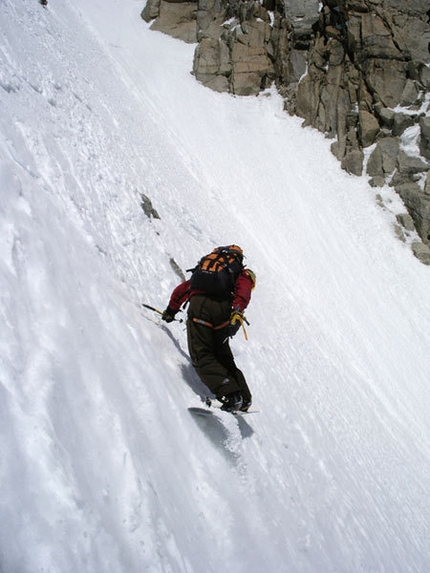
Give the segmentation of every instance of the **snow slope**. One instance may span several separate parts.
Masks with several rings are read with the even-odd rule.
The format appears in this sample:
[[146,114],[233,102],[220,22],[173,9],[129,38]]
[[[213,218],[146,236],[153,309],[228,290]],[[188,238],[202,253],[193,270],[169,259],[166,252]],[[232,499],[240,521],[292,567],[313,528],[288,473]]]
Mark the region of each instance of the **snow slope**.
[[[274,89],[257,98],[237,98],[211,92],[196,83],[190,72],[194,48],[150,30],[139,15],[144,3],[133,0],[50,0],[47,10],[33,0],[3,0],[0,15],[0,293],[0,362],[1,484],[0,573],[152,572],[424,573],[429,570],[430,402],[430,273],[394,235],[391,223],[402,206],[388,188],[381,191],[390,209],[381,209],[366,182],[343,173],[329,151],[329,141],[285,114]],[[199,405],[205,390],[190,366],[183,323],[160,324],[157,315],[140,307],[143,301],[163,309],[177,281],[171,258],[184,270],[216,245],[231,242],[241,244],[258,280],[249,311],[248,343],[239,334],[232,343],[238,364],[244,370],[262,413],[241,418],[220,412],[212,419],[192,417],[186,407]],[[140,207],[141,193],[149,196],[161,219],[148,219]]]

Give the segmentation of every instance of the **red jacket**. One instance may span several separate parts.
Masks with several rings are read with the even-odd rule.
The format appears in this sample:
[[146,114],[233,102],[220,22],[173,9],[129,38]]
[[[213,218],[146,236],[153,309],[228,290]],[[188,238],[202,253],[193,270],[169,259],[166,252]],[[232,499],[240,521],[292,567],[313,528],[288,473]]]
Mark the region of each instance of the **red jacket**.
[[[251,297],[251,292],[254,285],[253,281],[244,268],[236,281],[233,293],[232,309],[238,310],[242,312],[246,309]],[[204,294],[204,292],[196,289],[191,289],[190,282],[191,281],[187,280],[177,286],[172,293],[168,306],[173,311],[177,312],[183,304],[189,300],[194,294]]]

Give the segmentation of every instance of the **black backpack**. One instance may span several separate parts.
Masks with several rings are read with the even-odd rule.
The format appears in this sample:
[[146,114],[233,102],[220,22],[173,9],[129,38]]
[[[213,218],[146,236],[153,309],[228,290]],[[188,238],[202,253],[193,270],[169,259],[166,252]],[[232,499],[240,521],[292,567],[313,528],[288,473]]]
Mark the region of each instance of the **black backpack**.
[[210,253],[202,258],[194,269],[189,269],[192,273],[190,280],[191,288],[201,290],[207,294],[219,298],[228,298],[233,291],[236,280],[243,268],[243,252],[241,248],[236,245],[230,245],[216,248]]

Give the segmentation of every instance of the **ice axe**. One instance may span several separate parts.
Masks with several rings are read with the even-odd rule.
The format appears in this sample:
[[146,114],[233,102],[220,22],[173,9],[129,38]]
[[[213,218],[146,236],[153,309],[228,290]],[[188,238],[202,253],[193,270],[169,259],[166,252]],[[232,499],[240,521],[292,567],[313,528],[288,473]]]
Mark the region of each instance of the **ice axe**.
[[[144,303],[142,303],[142,305],[143,307],[153,311],[162,316],[164,312],[154,307]],[[182,323],[183,321],[183,319],[178,319],[174,318],[173,320]]]

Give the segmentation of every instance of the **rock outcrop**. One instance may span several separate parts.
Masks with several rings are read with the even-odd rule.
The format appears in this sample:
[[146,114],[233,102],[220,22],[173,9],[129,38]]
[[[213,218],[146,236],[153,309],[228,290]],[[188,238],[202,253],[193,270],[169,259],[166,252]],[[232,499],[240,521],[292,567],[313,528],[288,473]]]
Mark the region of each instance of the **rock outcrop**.
[[302,117],[305,125],[313,126],[333,139],[332,151],[347,171],[356,175],[367,175],[374,186],[391,185],[399,193],[423,243],[423,249],[413,249],[423,262],[427,262],[430,254],[430,125],[430,0],[266,0],[198,0],[194,2],[175,2],[163,0],[149,0],[141,16],[147,21],[154,20],[153,27],[189,42],[197,42],[192,70],[197,80],[212,89],[239,95],[255,95],[274,82],[284,99],[286,112]]
[[155,30],[160,31],[189,43],[195,43],[197,39],[196,21],[197,3],[188,1],[184,2],[176,0],[147,0],[147,3],[140,16],[147,22],[154,20],[151,28]]

